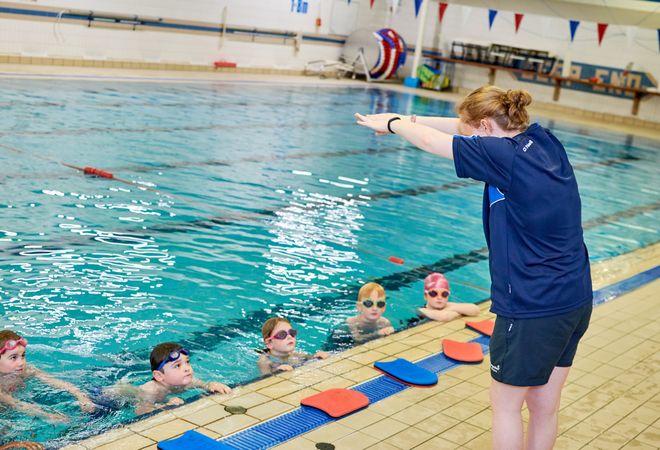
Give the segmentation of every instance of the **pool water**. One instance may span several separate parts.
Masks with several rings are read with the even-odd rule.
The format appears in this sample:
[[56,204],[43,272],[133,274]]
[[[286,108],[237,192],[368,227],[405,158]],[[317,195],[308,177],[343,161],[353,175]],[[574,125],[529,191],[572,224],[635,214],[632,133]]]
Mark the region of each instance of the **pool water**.
[[[288,317],[299,331],[298,347],[304,351],[335,350],[351,344],[334,333],[355,310],[356,292],[365,281],[378,281],[388,292],[387,316],[398,330],[407,327],[422,303],[423,277],[433,270],[445,272],[451,283],[453,301],[477,302],[488,298],[489,274],[481,221],[481,183],[456,179],[452,162],[421,152],[394,136],[377,137],[354,123],[353,112],[374,113],[390,110],[421,115],[454,115],[452,104],[380,89],[241,83],[139,83],[98,81],[4,80],[0,100],[0,178],[2,185],[0,236],[0,292],[3,327],[13,329],[30,339],[28,362],[92,393],[124,379],[138,385],[150,379],[148,358],[151,348],[162,341],[178,341],[192,350],[192,363],[199,378],[235,385],[256,378],[261,323],[274,314]],[[542,120],[565,145],[575,168],[582,196],[585,237],[593,262],[656,243],[660,204],[657,141]],[[14,412],[0,410],[0,441],[37,440],[56,447],[134,418],[131,407],[104,408],[91,418],[77,410],[72,398],[32,381],[20,396],[71,416],[69,423],[55,425]],[[98,167],[134,184],[87,176],[63,164]],[[402,266],[388,261],[390,255],[405,260]]]

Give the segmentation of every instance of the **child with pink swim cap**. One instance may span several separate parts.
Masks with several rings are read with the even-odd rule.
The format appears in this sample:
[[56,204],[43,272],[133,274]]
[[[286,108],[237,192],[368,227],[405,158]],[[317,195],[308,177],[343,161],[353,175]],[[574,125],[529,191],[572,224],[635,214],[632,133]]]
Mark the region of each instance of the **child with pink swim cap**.
[[479,308],[476,304],[449,302],[448,300],[450,292],[449,283],[445,276],[439,273],[432,273],[424,279],[424,298],[426,302],[425,307],[419,308],[420,314],[432,320],[441,321],[449,321],[461,316],[477,316],[480,312]]

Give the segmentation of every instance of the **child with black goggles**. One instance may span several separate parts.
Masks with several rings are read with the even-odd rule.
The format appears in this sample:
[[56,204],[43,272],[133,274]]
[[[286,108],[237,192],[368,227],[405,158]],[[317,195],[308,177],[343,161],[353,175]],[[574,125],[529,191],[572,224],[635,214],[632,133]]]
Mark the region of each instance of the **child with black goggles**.
[[346,322],[356,343],[360,343],[381,336],[387,336],[395,331],[388,319],[382,316],[386,309],[386,296],[383,287],[376,283],[371,282],[362,286],[358,293],[357,305],[358,315],[348,318]]
[[184,400],[177,396],[171,397],[171,395],[181,393],[187,390],[197,388],[212,393],[228,394],[232,391],[227,385],[217,382],[205,382],[194,377],[194,371],[190,362],[190,352],[179,344],[172,342],[158,344],[151,352],[150,359],[152,379],[138,388],[136,394],[137,399],[136,414],[143,414],[169,406],[177,406],[183,404]]
[[467,303],[463,303],[449,302],[450,290],[448,281],[445,276],[439,273],[432,273],[424,279],[424,294],[425,306],[418,309],[419,315],[437,321],[447,322],[461,316],[478,316],[480,312],[478,305]]
[[291,371],[296,367],[301,365],[310,360],[317,359],[324,359],[328,357],[328,353],[320,351],[312,355],[307,353],[295,351],[297,332],[292,326],[289,321],[283,318],[274,317],[267,320],[262,327],[262,336],[266,348],[260,352],[261,354],[258,361],[258,366],[262,374],[265,375],[280,371]]
[[66,391],[76,398],[81,411],[90,413],[95,410],[95,406],[87,395],[72,384],[56,378],[26,363],[26,350],[28,343],[27,339],[10,330],[1,330],[0,335],[0,403],[29,415],[42,417],[50,421],[65,422],[69,419],[63,414],[47,412],[38,405],[15,399],[13,394],[17,391],[25,388],[27,380],[33,377],[59,390]]

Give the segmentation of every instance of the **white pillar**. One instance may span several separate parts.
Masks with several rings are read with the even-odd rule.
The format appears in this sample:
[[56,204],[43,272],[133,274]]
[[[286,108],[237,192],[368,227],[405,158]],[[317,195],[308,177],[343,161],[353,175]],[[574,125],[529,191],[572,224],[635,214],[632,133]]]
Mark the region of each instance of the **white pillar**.
[[426,17],[429,4],[431,0],[422,0],[419,17],[420,24],[418,28],[418,33],[416,41],[415,49],[411,74],[409,78],[412,79],[405,85],[409,85],[412,83],[417,84],[417,69],[420,63],[422,53],[423,39],[426,23]]

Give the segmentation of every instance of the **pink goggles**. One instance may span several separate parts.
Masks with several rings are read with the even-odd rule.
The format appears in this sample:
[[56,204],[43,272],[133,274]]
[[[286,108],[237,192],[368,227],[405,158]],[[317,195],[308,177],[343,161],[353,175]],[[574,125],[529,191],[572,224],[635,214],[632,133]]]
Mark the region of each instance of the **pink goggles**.
[[0,350],[0,355],[7,351],[12,350],[13,350],[18,346],[20,345],[24,347],[27,347],[28,343],[27,339],[21,337],[18,341],[13,339],[6,341],[4,345]]

